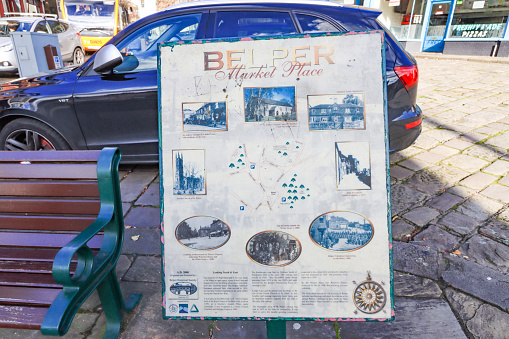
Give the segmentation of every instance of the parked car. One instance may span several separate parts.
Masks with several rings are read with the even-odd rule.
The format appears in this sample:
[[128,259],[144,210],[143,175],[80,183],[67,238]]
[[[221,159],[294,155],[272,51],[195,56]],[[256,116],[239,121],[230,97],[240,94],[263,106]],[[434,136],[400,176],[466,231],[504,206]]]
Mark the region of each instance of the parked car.
[[62,20],[58,20],[55,15],[47,15],[43,16],[17,16],[0,18],[0,72],[15,72],[19,69],[10,33],[15,31],[22,32],[36,32],[54,34],[58,36],[61,54],[64,61],[79,65],[85,61],[85,56],[81,41],[81,38],[77,30],[68,22]]
[[381,11],[352,6],[345,6],[333,2],[297,0],[292,3],[262,0],[250,2],[233,0],[228,2],[208,1],[183,3],[146,17],[132,24],[122,31],[83,65],[72,69],[68,69],[34,79],[23,79],[2,85],[0,93],[0,148],[7,150],[32,149],[100,149],[107,146],[117,146],[122,149],[124,163],[158,162],[158,122],[157,43],[169,41],[289,34],[308,32],[353,31],[378,29],[385,31],[390,150],[404,149],[413,143],[421,132],[421,111],[416,104],[418,72],[415,59],[403,49],[394,37],[376,20]]

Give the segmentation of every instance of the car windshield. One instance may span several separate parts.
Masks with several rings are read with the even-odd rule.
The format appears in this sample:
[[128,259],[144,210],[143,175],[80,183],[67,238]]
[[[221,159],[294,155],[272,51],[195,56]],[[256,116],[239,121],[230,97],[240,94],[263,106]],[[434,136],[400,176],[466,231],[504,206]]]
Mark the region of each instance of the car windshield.
[[70,2],[65,5],[69,21],[82,33],[95,36],[113,36],[114,20],[114,2],[102,1],[97,2]]
[[19,31],[30,31],[30,28],[32,23],[26,22],[22,22],[15,20],[1,20],[0,23],[0,37],[8,37],[10,33],[10,32]]

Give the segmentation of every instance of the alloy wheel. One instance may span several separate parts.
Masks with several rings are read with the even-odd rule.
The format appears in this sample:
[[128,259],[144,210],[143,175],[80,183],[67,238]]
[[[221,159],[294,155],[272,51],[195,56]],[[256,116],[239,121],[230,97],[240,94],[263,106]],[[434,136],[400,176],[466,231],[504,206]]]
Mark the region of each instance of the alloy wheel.
[[5,142],[4,149],[12,151],[35,150],[39,151],[40,150],[44,151],[49,150],[55,150],[55,148],[51,142],[46,138],[42,135],[34,131],[26,129],[15,131],[8,135]]
[[73,60],[74,64],[78,65],[82,64],[85,60],[85,56],[83,50],[79,48],[77,48],[74,52],[74,56]]

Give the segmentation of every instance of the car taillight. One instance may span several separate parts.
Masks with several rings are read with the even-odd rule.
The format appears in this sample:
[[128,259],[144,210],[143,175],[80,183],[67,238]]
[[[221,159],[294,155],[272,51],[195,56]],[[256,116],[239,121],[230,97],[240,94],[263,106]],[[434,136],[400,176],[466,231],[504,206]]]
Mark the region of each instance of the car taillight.
[[395,66],[394,69],[395,72],[399,78],[403,83],[407,91],[415,87],[418,81],[418,70],[416,65],[412,65],[414,66]]
[[81,35],[78,31],[78,33],[76,33],[80,38],[81,36]]

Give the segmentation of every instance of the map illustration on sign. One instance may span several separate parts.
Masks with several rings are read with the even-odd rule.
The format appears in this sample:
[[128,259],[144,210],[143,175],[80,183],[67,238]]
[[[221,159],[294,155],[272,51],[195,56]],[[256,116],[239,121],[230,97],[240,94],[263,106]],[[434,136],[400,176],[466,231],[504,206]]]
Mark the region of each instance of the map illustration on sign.
[[177,240],[183,245],[191,249],[204,250],[211,250],[222,246],[230,239],[230,227],[220,219],[208,216],[196,216],[184,220],[178,224],[175,233]]
[[259,264],[267,266],[285,266],[295,261],[300,256],[301,250],[301,244],[295,237],[285,232],[277,231],[264,231],[253,236],[247,243],[247,254],[252,260]]
[[367,190],[371,189],[371,173],[369,142],[337,142],[335,145],[336,151],[337,185],[337,190]]
[[359,249],[365,246],[372,239],[374,231],[371,222],[359,214],[347,211],[336,211],[325,213],[314,220],[310,227],[310,235],[312,239],[318,246],[335,251],[351,251]]
[[276,144],[269,145],[241,144],[231,151],[229,164],[230,176],[229,180],[232,188],[229,193],[247,210],[253,212],[264,208],[268,211],[272,211],[281,206],[296,210],[312,197],[308,182],[302,181],[298,175],[299,168],[311,159],[312,155],[306,153],[304,143],[297,141],[284,141]]
[[227,121],[226,102],[208,102],[206,103],[182,103],[183,113],[183,132],[196,131],[227,131]]
[[273,121],[296,121],[295,92],[295,87],[263,87],[261,88],[244,88],[245,114],[245,121],[248,122]]
[[317,95],[308,95],[309,130],[327,130],[356,129],[365,129],[365,118],[363,93],[351,93],[347,94]]
[[173,194],[176,195],[202,195],[206,194],[205,175],[205,150],[173,150],[173,171],[174,175]]

